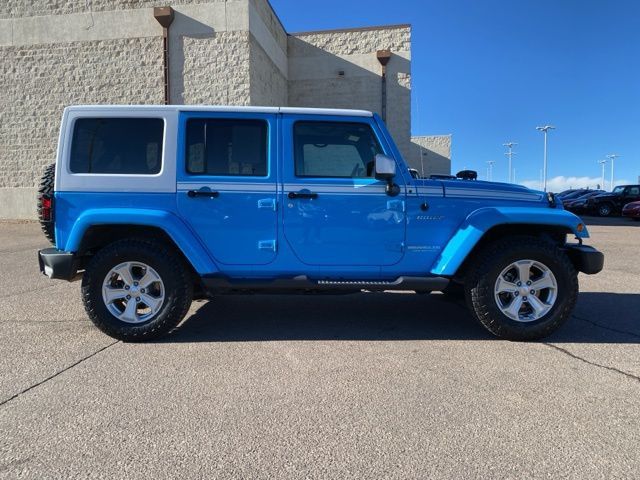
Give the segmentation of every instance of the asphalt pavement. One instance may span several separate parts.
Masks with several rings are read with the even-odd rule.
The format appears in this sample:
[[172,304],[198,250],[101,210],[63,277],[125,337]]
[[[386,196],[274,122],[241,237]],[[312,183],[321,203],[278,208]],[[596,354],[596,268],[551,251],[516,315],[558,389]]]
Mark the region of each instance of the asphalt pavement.
[[338,478],[638,478],[640,471],[640,222],[592,219],[590,243],[606,253],[605,271],[595,276],[580,275],[581,294],[574,315],[562,329],[542,343],[514,343],[494,339],[471,320],[464,306],[438,294],[378,293],[338,296],[231,296],[195,303],[183,324],[165,340],[145,344],[123,344],[103,335],[89,322],[80,301],[79,284],[50,281],[38,272],[36,250],[47,245],[37,224],[0,222],[0,478],[141,478]]

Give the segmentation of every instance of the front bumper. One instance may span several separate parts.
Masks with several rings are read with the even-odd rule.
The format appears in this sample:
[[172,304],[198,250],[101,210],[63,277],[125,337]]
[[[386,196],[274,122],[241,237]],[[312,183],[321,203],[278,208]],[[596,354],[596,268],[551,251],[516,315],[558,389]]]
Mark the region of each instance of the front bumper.
[[598,273],[604,268],[604,257],[603,253],[590,246],[579,244],[572,244],[570,245],[566,245],[567,253],[575,268],[581,272],[589,275]]
[[38,252],[38,256],[40,271],[51,279],[58,279],[70,281],[77,279],[80,261],[75,254],[63,251],[53,248],[47,248]]

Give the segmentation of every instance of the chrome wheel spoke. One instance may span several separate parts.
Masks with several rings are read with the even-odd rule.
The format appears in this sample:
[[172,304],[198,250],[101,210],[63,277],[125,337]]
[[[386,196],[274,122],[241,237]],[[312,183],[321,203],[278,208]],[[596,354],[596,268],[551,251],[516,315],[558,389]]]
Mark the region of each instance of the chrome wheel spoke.
[[160,277],[158,275],[155,271],[151,269],[147,269],[143,277],[138,281],[141,288],[147,288],[154,283],[160,281]]
[[134,282],[133,277],[131,271],[131,263],[125,263],[116,267],[112,272],[119,275],[126,286],[132,286]]
[[503,310],[508,316],[515,319],[519,319],[519,313],[521,308],[523,304],[523,299],[519,296],[513,298],[512,302]]
[[498,280],[496,287],[496,293],[515,293],[519,290],[515,283],[506,280],[501,275]]
[[536,317],[539,318],[545,314],[548,309],[548,306],[542,302],[539,298],[534,295],[528,296],[528,302],[531,307],[535,313]]
[[518,271],[518,277],[519,275],[518,281],[525,285],[529,281],[532,264],[533,262],[525,260],[526,261],[521,261],[517,262],[516,267]]
[[110,304],[117,300],[124,299],[128,294],[127,290],[122,288],[106,287],[104,289],[104,299],[106,304]]
[[549,288],[555,288],[554,282],[546,272],[542,277],[532,282],[531,289],[538,291]]
[[162,305],[163,299],[162,297],[154,297],[148,294],[142,294],[140,297],[142,302],[151,309],[152,313],[156,313]]
[[121,314],[119,318],[124,321],[131,323],[138,323],[137,308],[137,301],[132,298],[127,301],[126,306],[124,310]]

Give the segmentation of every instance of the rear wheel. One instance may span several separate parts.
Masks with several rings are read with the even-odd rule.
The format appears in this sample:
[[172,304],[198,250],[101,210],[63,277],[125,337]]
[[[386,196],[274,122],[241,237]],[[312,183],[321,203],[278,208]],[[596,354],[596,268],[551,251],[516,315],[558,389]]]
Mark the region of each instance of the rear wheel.
[[161,243],[149,240],[125,239],[114,243],[100,250],[91,260],[87,266],[82,283],[82,295],[85,308],[90,318],[96,326],[106,334],[123,341],[142,341],[162,336],[178,325],[188,311],[193,296],[192,283],[189,272],[181,258],[169,248]]
[[498,337],[513,340],[534,340],[546,337],[562,325],[569,317],[576,303],[578,291],[577,274],[573,265],[562,249],[552,243],[532,237],[510,237],[494,243],[478,255],[479,260],[471,269],[465,285],[465,295],[472,312],[484,327]]

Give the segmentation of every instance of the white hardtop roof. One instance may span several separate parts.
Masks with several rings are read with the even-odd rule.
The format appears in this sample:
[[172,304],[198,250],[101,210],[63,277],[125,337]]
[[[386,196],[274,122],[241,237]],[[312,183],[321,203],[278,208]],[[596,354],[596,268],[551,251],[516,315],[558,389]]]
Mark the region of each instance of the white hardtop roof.
[[79,105],[67,107],[66,110],[77,111],[133,111],[157,110],[180,111],[214,112],[256,113],[310,114],[319,115],[351,116],[372,117],[373,113],[369,111],[361,110],[318,108],[282,107],[237,106],[217,106],[195,105]]

